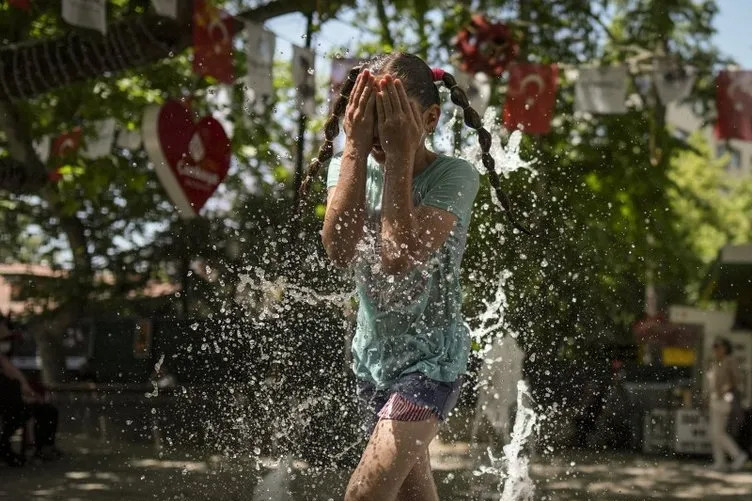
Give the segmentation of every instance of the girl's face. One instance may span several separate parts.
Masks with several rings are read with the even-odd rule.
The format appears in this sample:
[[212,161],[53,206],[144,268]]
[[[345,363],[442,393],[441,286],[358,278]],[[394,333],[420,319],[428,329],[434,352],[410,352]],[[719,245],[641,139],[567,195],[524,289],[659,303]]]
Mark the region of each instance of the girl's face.
[[[422,112],[422,119],[423,135],[420,141],[421,146],[424,142],[426,133],[434,130],[439,119],[440,109],[439,105],[433,105]],[[377,163],[382,164],[386,161],[386,156],[380,142],[378,130],[378,117],[376,113],[376,119],[374,120],[373,139],[373,144],[370,153]],[[413,97],[408,95],[409,101],[417,105],[421,108],[420,103]],[[385,74],[381,74],[376,77],[376,85],[380,86],[381,80]],[[392,78],[397,78],[394,74]]]

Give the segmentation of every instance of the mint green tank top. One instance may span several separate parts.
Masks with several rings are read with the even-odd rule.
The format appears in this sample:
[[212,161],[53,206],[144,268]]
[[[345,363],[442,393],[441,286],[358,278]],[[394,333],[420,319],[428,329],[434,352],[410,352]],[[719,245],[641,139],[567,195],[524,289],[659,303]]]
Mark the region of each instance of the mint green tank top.
[[[457,217],[457,223],[447,240],[426,262],[401,275],[389,275],[381,272],[378,252],[381,210],[384,180],[383,168],[369,156],[367,165],[366,196],[366,235],[352,266],[359,302],[356,332],[352,343],[353,369],[357,377],[373,384],[378,388],[386,388],[405,374],[418,371],[437,381],[451,382],[466,371],[470,347],[469,332],[461,314],[460,266],[465,247],[472,206],[479,187],[479,176],[474,166],[461,159],[441,155],[413,179],[413,199],[415,206],[423,204],[450,212]],[[339,176],[341,156],[335,156],[328,166],[327,188],[336,186]]]

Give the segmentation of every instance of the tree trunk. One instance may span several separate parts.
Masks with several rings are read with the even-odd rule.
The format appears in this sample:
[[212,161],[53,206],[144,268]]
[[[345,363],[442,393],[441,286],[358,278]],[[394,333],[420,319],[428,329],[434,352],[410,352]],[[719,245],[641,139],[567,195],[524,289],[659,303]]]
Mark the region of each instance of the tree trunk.
[[65,358],[63,342],[65,330],[81,318],[85,302],[77,298],[75,300],[35,319],[30,322],[28,329],[35,341],[40,360],[42,379],[45,385],[54,385],[68,380],[65,364]]

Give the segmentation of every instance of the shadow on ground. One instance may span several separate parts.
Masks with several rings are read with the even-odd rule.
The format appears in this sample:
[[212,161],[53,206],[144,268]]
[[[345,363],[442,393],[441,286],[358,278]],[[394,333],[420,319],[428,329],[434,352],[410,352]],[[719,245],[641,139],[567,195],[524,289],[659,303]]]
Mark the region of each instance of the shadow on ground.
[[[194,454],[156,453],[150,447],[120,444],[115,448],[99,442],[74,436],[63,436],[60,441],[67,454],[61,461],[47,464],[30,464],[22,469],[0,468],[0,499],[19,501],[95,501],[194,500],[250,501],[255,483],[275,466],[272,461],[255,458],[200,457]],[[596,500],[612,501],[631,500],[752,500],[752,469],[730,475],[712,472],[705,461],[688,458],[668,458],[568,450],[549,456],[534,459],[531,469],[536,488],[536,499],[541,501]],[[500,499],[496,485],[500,480],[489,475],[473,475],[473,461],[466,443],[438,444],[432,451],[442,501]],[[291,480],[293,500],[340,500],[349,472],[340,470],[316,470],[295,462]]]

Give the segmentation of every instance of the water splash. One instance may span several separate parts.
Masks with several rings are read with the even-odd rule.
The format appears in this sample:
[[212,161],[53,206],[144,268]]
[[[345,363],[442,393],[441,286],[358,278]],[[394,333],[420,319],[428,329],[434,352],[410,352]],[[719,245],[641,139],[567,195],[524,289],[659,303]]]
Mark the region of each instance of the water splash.
[[[537,159],[525,160],[520,156],[520,147],[522,139],[522,132],[517,130],[510,133],[502,126],[498,117],[498,108],[489,108],[485,111],[482,121],[483,126],[489,131],[492,137],[492,144],[489,152],[494,159],[497,174],[506,176],[519,170],[527,170],[532,176],[536,175],[536,171],[533,166],[537,163]],[[434,135],[433,146],[437,151],[452,152],[454,156],[464,159],[476,167],[481,174],[486,175],[482,164],[481,157],[482,151],[476,138],[470,137],[466,146],[455,149],[454,132],[457,122],[463,120],[461,115],[456,108],[444,127]],[[506,138],[506,147],[501,143]]]
[[[337,305],[345,311],[352,310],[354,291],[322,292],[316,288],[299,284],[283,276],[274,277],[262,268],[246,268],[247,273],[239,275],[240,282],[237,288],[235,300],[249,311],[254,323],[289,315],[295,304],[315,305],[320,304]],[[529,476],[529,459],[525,454],[525,447],[535,427],[537,417],[530,404],[531,398],[524,380],[517,383],[517,408],[510,442],[502,448],[503,454],[488,448],[486,452],[490,464],[480,465],[472,474],[490,476],[502,501],[531,501],[535,487]],[[516,337],[506,323],[505,314],[508,304],[505,285],[511,274],[507,269],[496,274],[496,291],[490,300],[483,299],[484,309],[480,314],[468,320],[473,341],[481,345],[481,355],[489,358],[492,345],[488,341],[490,335],[500,332]],[[520,156],[521,132],[517,130],[508,135],[499,122],[496,110],[489,108],[482,119],[493,138],[490,154],[494,158],[497,174],[505,177],[521,169],[534,177],[536,160],[525,160]],[[285,500],[290,492],[285,489],[279,490],[275,496],[271,496],[270,485],[287,483],[291,470],[285,448],[275,448],[274,456],[279,457],[280,466],[265,476],[254,493],[253,499]],[[273,436],[274,441],[285,441],[284,436],[293,430],[305,430],[311,418],[310,411],[314,403],[304,400],[300,403],[291,402],[285,407],[292,412],[284,412],[275,425],[277,429]],[[453,124],[462,117],[456,113],[437,136],[435,143],[437,150],[451,152],[454,144]],[[454,153],[472,164],[485,176],[481,160],[481,150],[475,138],[471,138],[468,147]],[[481,238],[501,238],[500,223],[490,232],[481,232]],[[360,443],[356,442],[349,445],[343,444],[343,454]],[[493,277],[488,270],[477,270],[485,277]],[[515,399],[512,392],[510,400]]]
[[313,288],[294,283],[282,275],[272,279],[266,278],[266,270],[255,266],[253,274],[239,274],[239,283],[236,290],[236,302],[244,306],[247,311],[253,311],[256,316],[254,318],[259,321],[274,317],[289,309],[291,303],[300,303],[308,305],[326,304],[336,304],[345,311],[351,308],[351,300],[355,294],[355,290],[349,291],[329,293],[323,293]]
[[[519,170],[526,170],[532,175],[537,174],[533,167],[537,159],[527,160],[522,159],[520,155],[520,146],[522,139],[522,131],[516,130],[509,134],[502,126],[497,116],[498,110],[490,107],[485,113],[482,120],[483,125],[490,133],[492,137],[492,144],[489,151],[495,162],[495,169],[498,175],[506,176]],[[481,158],[482,151],[480,145],[476,140],[465,151],[461,151],[459,156],[476,166],[483,175],[484,173]],[[502,138],[507,138],[506,146],[502,145]]]
[[[520,357],[523,353],[518,349],[502,349],[501,343],[508,340],[516,345],[514,339],[518,336],[506,322],[505,314],[508,304],[506,292],[506,283],[511,275],[510,271],[504,270],[498,274],[496,289],[492,300],[483,300],[485,307],[481,313],[468,319],[468,325],[472,325],[471,338],[482,347],[480,351],[484,364],[479,383],[479,398],[475,413],[473,425],[473,441],[475,441],[480,422],[485,418],[484,406],[502,406],[511,403],[514,393],[512,388],[498,387],[506,385],[516,385],[516,396],[517,408],[512,432],[509,441],[502,449],[504,455],[498,456],[492,447],[486,447],[487,464],[480,464],[473,473],[476,476],[488,476],[498,482],[495,487],[502,501],[531,501],[534,493],[534,485],[529,476],[529,460],[524,453],[524,449],[534,429],[537,417],[532,408],[532,400],[526,383],[521,378],[521,360],[501,359],[505,356]],[[506,438],[504,431],[500,429],[505,423],[494,422],[494,427],[502,438]],[[487,341],[489,335],[497,335],[491,342]],[[497,413],[501,416],[506,416],[506,412]],[[501,332],[505,333],[503,338],[498,336]],[[503,396],[512,391],[508,398]],[[506,419],[497,417],[496,421]]]
[[503,447],[506,466],[506,479],[504,480],[501,501],[532,501],[534,493],[534,486],[529,476],[529,459],[524,454],[524,448],[535,427],[537,417],[530,404],[532,399],[528,391],[527,384],[523,381],[519,381],[517,385],[518,390],[517,409],[511,442]]
[[474,317],[468,318],[466,323],[470,326],[470,335],[472,340],[483,347],[485,354],[490,348],[490,344],[484,344],[485,338],[490,334],[496,333],[504,330],[507,326],[505,318],[505,314],[508,304],[505,288],[506,281],[511,277],[512,273],[508,270],[502,270],[497,277],[497,287],[492,300],[481,299],[485,307],[483,311]]
[[293,497],[290,491],[291,477],[293,470],[293,458],[289,454],[279,459],[277,464],[272,466],[272,470],[261,478],[260,482],[256,486],[253,492],[252,501],[293,501]]

